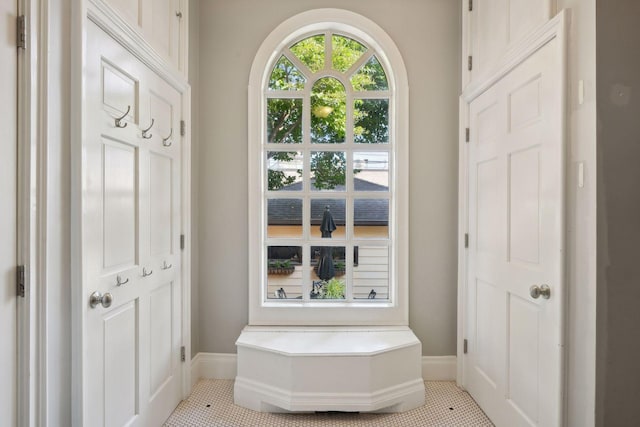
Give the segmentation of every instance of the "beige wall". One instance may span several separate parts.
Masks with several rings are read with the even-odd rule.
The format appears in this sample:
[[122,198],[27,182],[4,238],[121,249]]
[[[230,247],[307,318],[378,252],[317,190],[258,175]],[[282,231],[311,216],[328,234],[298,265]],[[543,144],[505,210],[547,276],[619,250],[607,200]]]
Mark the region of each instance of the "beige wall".
[[194,313],[196,351],[235,353],[235,341],[248,319],[247,226],[247,87],[250,68],[257,49],[268,34],[284,20],[298,13],[315,8],[331,7],[347,9],[363,15],[380,25],[394,40],[403,56],[408,72],[411,97],[410,102],[410,325],[422,342],[424,355],[454,355],[456,350],[457,229],[457,114],[459,87],[460,3],[449,0],[368,0],[297,0],[237,0],[231,1],[199,1],[199,13],[191,19],[199,19],[199,81],[194,85],[193,94],[200,99],[194,108],[198,117],[194,180],[197,186],[197,248],[194,252],[199,268],[194,271],[194,284],[197,288]]

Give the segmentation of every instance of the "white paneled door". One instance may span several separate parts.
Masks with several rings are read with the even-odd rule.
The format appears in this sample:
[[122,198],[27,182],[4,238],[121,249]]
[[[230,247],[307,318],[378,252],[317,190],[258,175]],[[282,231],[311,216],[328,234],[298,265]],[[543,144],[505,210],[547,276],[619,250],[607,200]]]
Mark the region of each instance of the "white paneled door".
[[17,426],[17,311],[16,281],[17,249],[16,243],[17,219],[17,61],[15,22],[17,14],[17,5],[15,0],[0,2],[0,15],[5,23],[0,38],[0,54],[3,59],[3,65],[0,69],[0,93],[2,97],[0,104],[0,426]]
[[83,289],[86,300],[84,327],[83,409],[84,425],[99,426],[157,426],[162,424],[181,400],[182,383],[181,348],[182,291],[180,245],[181,213],[181,138],[180,134],[181,94],[146,67],[93,23],[89,22],[87,27],[85,77],[85,134],[83,138],[83,184],[82,201]]
[[561,40],[553,38],[471,102],[469,107],[471,136],[469,146],[469,233],[466,334],[468,345],[464,363],[464,382],[468,390],[497,426],[559,426],[561,422],[561,387],[563,287],[564,202],[563,74]]
[[472,74],[476,77],[487,73],[496,62],[517,42],[529,34],[536,28],[545,23],[552,15],[554,0],[468,0],[472,7],[471,16],[471,33],[473,60]]

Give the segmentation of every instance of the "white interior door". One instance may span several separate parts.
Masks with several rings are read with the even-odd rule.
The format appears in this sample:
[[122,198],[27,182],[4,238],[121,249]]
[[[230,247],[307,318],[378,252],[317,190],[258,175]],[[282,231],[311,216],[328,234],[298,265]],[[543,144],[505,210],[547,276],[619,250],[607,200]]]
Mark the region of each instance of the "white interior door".
[[[554,38],[470,103],[469,184],[469,234],[466,331],[468,351],[464,360],[465,387],[497,426],[559,426],[561,422],[561,387],[563,287],[564,203],[563,73],[561,40]],[[550,288],[550,296],[531,294],[533,285],[537,290]]]
[[474,76],[480,76],[490,70],[493,65],[504,55],[513,44],[532,32],[536,28],[543,24],[553,16],[553,0],[467,0],[472,3],[471,35],[473,59],[472,72]]
[[17,4],[15,0],[0,2],[0,15],[5,23],[10,23],[9,28],[4,24],[0,39],[0,54],[3,59],[3,64],[0,68],[0,91],[2,98],[0,105],[0,312],[0,425],[7,426],[17,425],[17,322],[16,279],[17,251],[16,235],[17,229],[16,217],[17,207],[17,59],[15,21],[17,14]]
[[[84,365],[83,370],[84,426],[157,426],[163,423],[182,398],[181,331],[182,295],[180,244],[181,212],[180,206],[181,140],[179,129],[181,114],[181,95],[90,21],[87,26],[85,77],[85,134],[83,140],[83,186],[82,201],[83,289],[86,299],[84,322]],[[90,303],[92,295],[96,296],[94,308]]]

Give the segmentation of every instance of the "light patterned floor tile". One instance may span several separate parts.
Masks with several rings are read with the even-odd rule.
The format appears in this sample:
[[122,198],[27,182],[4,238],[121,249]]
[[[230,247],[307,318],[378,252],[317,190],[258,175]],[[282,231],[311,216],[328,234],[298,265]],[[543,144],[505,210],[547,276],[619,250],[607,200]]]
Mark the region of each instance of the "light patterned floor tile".
[[468,394],[457,387],[454,382],[436,381],[425,381],[426,404],[420,408],[402,413],[392,414],[323,413],[313,414],[279,414],[255,412],[233,404],[233,380],[201,380],[196,385],[190,397],[179,405],[166,423],[166,427],[200,426],[215,427],[312,427],[319,426],[336,427],[340,426],[353,427],[385,426],[400,427],[437,426],[441,427],[476,426],[493,426],[491,422]]

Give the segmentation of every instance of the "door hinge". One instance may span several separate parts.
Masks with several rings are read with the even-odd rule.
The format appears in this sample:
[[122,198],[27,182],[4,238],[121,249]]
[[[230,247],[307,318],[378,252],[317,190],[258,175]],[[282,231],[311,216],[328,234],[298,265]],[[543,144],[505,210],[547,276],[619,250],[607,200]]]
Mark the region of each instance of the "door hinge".
[[25,298],[26,281],[25,266],[23,265],[19,265],[21,266],[17,266],[17,274],[16,280],[17,286],[17,296]]
[[466,354],[467,354],[468,350],[468,343],[467,339],[464,339],[463,342],[463,353]]
[[465,141],[468,143],[470,140],[470,128],[467,127],[465,130]]
[[183,250],[184,250],[185,246],[185,236],[186,235],[182,234],[180,236],[180,249]]
[[26,49],[26,21],[24,15],[17,16],[16,37],[17,48],[22,49]]
[[471,71],[473,66],[473,61],[472,56],[468,56],[468,70]]
[[465,234],[464,240],[465,248],[468,248],[469,246],[469,235],[470,234],[466,233]]
[[181,349],[181,362],[185,362],[186,360],[186,350],[185,346],[182,346]]
[[473,0],[469,0],[468,9],[470,12],[473,11]]
[[180,134],[181,136],[185,136],[186,132],[186,122],[183,120],[181,120],[180,123]]

